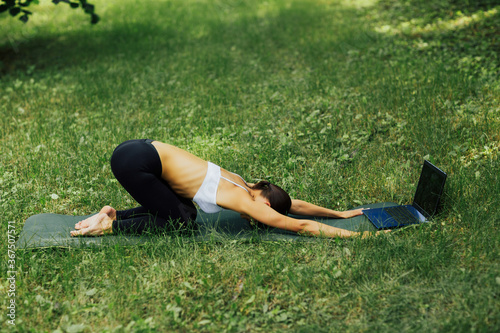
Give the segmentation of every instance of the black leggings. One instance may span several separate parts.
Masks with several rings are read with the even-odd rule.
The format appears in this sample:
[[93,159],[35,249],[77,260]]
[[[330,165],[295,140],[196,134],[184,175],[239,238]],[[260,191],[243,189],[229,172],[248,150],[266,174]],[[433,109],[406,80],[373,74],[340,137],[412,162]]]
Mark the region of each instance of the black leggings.
[[154,232],[174,229],[178,230],[184,227],[194,228],[197,211],[192,201],[175,193],[166,181],[162,179],[162,165],[157,150],[152,144],[153,140],[142,139],[140,140],[130,140],[122,143],[115,149],[111,158],[111,169],[116,178],[125,189],[141,206],[130,210],[117,211],[117,218],[112,224],[113,233],[141,233],[145,231],[150,231]]

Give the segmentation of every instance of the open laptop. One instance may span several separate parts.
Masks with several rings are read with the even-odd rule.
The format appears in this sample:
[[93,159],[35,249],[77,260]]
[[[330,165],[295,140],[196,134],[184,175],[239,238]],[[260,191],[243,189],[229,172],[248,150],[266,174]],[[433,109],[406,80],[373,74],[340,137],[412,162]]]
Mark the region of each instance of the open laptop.
[[430,217],[434,215],[437,211],[447,177],[446,173],[441,170],[425,159],[422,170],[413,201],[412,205],[400,205],[388,207],[363,210],[363,214],[370,220],[377,229],[382,229],[399,227],[412,224],[427,222]]

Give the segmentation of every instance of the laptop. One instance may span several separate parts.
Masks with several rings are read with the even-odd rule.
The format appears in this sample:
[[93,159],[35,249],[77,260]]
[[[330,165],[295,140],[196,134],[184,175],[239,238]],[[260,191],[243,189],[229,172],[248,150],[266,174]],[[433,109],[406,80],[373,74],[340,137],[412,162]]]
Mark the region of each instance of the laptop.
[[370,220],[377,229],[383,229],[400,227],[408,225],[421,223],[425,222],[437,212],[447,176],[447,174],[425,159],[422,170],[413,201],[412,205],[401,205],[363,210],[363,214]]

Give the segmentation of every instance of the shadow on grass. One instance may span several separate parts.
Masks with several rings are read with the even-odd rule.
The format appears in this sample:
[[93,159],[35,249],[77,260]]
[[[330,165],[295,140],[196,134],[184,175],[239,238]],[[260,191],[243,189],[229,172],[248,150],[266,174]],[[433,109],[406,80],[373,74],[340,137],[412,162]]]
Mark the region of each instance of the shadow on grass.
[[[351,22],[347,24],[346,20],[356,18],[356,9],[337,6],[335,17],[337,22],[330,22],[331,15],[323,5],[305,2],[298,2],[287,8],[282,8],[262,14],[256,11],[236,14],[237,18],[206,14],[202,21],[185,8],[177,10],[178,19],[172,18],[168,8],[163,7],[157,3],[148,4],[149,11],[156,13],[153,18],[144,17],[134,18],[134,14],[124,18],[111,18],[109,22],[105,23],[106,18],[95,27],[86,27],[68,32],[38,34],[19,40],[11,40],[0,47],[0,69],[2,75],[11,74],[36,66],[37,70],[55,71],[85,64],[92,66],[102,63],[107,65],[120,58],[128,59],[133,66],[141,66],[159,61],[163,63],[172,57],[188,54],[200,65],[221,75],[232,68],[231,64],[238,66],[247,66],[250,59],[260,59],[272,64],[285,63],[287,54],[294,57],[300,54],[305,66],[314,65],[318,58],[331,51],[332,43],[339,53],[346,53],[357,36],[366,37],[361,22]],[[319,25],[331,24],[331,36],[317,36],[315,30]],[[134,7],[129,4],[127,9],[121,8],[123,12],[134,13]],[[165,21],[160,21],[160,17],[166,17]]]
[[[154,32],[158,33],[159,29],[155,29],[151,24],[139,23],[134,23],[133,26],[125,24],[115,24],[112,30],[95,32],[96,31],[82,31],[49,35],[39,35],[25,40],[4,45],[0,47],[0,60],[3,64],[2,74],[11,74],[18,70],[22,71],[34,65],[37,69],[50,71],[75,66],[80,66],[84,63],[92,63],[102,61],[109,61],[109,57],[124,57],[141,58],[148,49],[141,49],[147,39],[144,35],[149,35]],[[164,39],[164,48],[175,48],[181,46],[173,44],[177,37],[181,39],[176,31],[168,29],[161,32]],[[133,32],[140,30],[140,34]]]
[[[262,13],[253,7],[243,14],[233,15],[214,14],[207,9],[218,10],[204,4],[208,12],[200,18],[200,13],[193,14],[190,8],[179,8],[173,11],[171,6],[164,6],[158,3],[148,3],[148,11],[155,14],[150,17],[144,16],[137,19],[136,5],[122,4],[120,10],[124,13],[134,13],[128,17],[110,16],[107,23],[99,23],[97,27],[86,27],[82,30],[45,35],[41,34],[20,40],[10,42],[0,46],[0,73],[4,75],[26,70],[32,66],[47,71],[66,69],[84,64],[97,67],[100,63],[106,67],[123,58],[129,60],[131,66],[139,70],[144,65],[159,63],[167,66],[169,60],[189,54],[202,71],[212,72],[216,75],[226,75],[236,68],[247,67],[251,70],[251,60],[262,60],[265,66],[276,65],[284,70],[293,71],[300,61],[299,66],[326,69],[318,63],[331,56],[332,51],[340,61],[352,50],[358,50],[381,40],[378,34],[366,28],[369,18],[361,16],[358,9],[335,4],[328,5],[300,1],[288,6]],[[435,44],[445,52],[455,52],[449,56],[455,57],[457,52],[465,55],[476,56],[486,52],[494,54],[499,52],[498,31],[494,28],[500,19],[497,13],[481,21],[453,30],[435,29],[431,32],[410,34],[410,39],[420,38],[436,40]],[[377,7],[362,9],[368,13],[386,8],[385,22],[396,16],[408,21],[416,17],[416,13],[420,13],[425,17],[437,20],[449,14],[450,10],[469,10],[490,8],[494,2],[487,0],[474,4],[468,2],[462,6],[455,1],[443,0],[431,4],[418,0],[406,1],[384,0],[378,2]],[[317,35],[317,27],[322,27],[331,35]],[[396,35],[390,39],[401,38]]]

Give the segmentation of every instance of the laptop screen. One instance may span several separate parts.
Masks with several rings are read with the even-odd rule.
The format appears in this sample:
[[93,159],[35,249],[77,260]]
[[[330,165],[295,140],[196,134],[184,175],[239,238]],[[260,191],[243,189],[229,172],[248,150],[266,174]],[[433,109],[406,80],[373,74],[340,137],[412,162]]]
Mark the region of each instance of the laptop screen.
[[436,213],[443,190],[447,174],[427,161],[424,161],[422,171],[414,198],[413,206],[415,206],[424,216],[429,217]]

